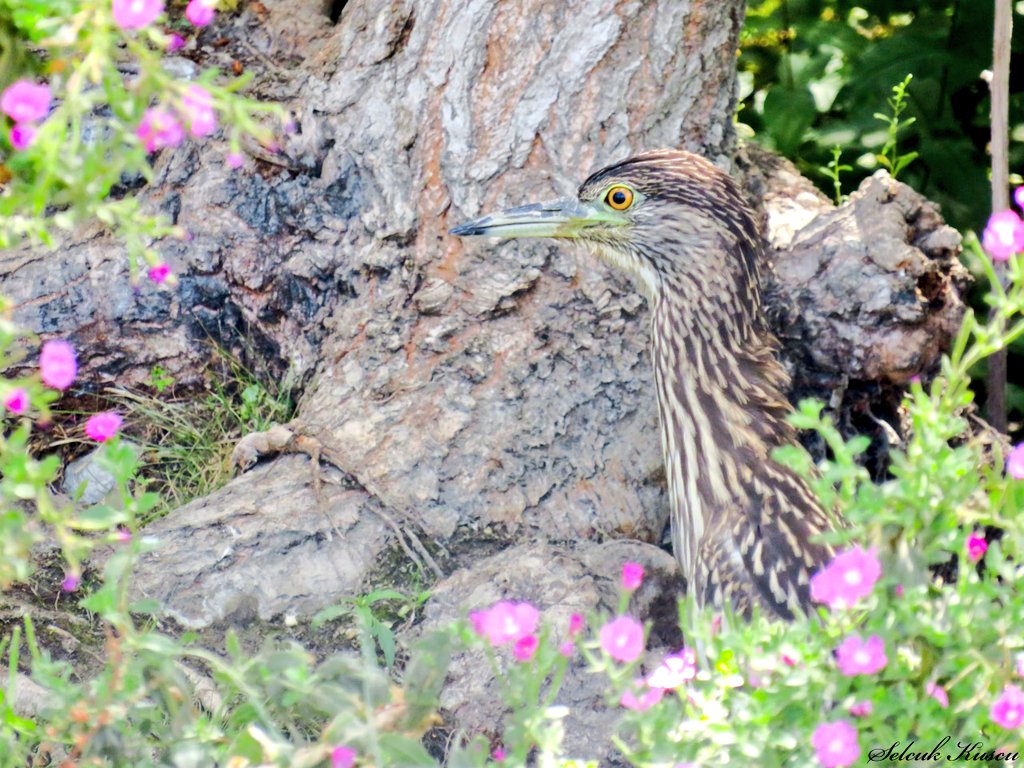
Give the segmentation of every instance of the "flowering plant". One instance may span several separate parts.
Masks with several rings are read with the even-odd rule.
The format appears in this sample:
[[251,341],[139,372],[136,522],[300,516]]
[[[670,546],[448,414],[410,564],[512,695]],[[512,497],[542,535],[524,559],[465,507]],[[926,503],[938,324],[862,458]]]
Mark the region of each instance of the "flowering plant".
[[[867,439],[844,440],[816,403],[804,403],[793,421],[822,435],[832,455],[814,475],[808,455],[794,447],[777,456],[811,477],[818,495],[850,524],[833,535],[839,554],[811,580],[815,614],[785,625],[756,616],[749,622],[687,604],[682,608],[685,643],[644,666],[645,626],[627,607],[645,577],[639,564],[623,564],[620,603],[613,616],[577,616],[552,627],[538,608],[511,596],[420,644],[406,661],[400,688],[376,664],[366,641],[360,657],[338,655],[318,663],[302,648],[274,646],[252,655],[229,635],[222,655],[161,633],[138,619],[154,606],[128,602],[127,582],[133,561],[151,546],[136,523],[156,499],[135,481],[136,458],[122,441],[123,415],[109,411],[88,416],[81,429],[115,479],[117,501],[78,508],[48,493],[59,467],[55,456],[36,460],[27,449],[32,430],[51,419],[50,406],[78,375],[74,347],[62,340],[47,342],[25,376],[0,383],[6,428],[0,443],[0,588],[29,578],[32,548],[45,539],[57,542],[66,566],[56,581],[104,624],[107,654],[96,676],[84,681],[40,650],[31,619],[23,624],[34,676],[49,695],[38,718],[18,713],[13,688],[23,641],[20,626],[2,644],[11,675],[0,699],[0,765],[22,765],[57,753],[73,764],[284,766],[430,765],[436,760],[419,741],[432,718],[454,638],[481,651],[495,673],[509,712],[498,744],[484,744],[481,736],[453,746],[446,757],[453,766],[560,764],[564,708],[555,702],[570,664],[582,664],[608,680],[608,706],[621,716],[610,742],[635,766],[798,764],[840,768],[869,759],[882,762],[929,754],[976,762],[1018,752],[1024,715],[1024,599],[1016,586],[1024,575],[1024,444],[1005,453],[973,437],[964,410],[971,404],[968,371],[983,358],[1024,334],[1024,219],[1008,210],[995,213],[980,242],[993,259],[1007,262],[1008,289],[995,279],[992,263],[975,244],[977,262],[993,277],[987,322],[970,315],[932,384],[911,383],[904,408],[913,432],[892,454],[891,481],[876,486],[858,461]],[[0,247],[25,237],[47,241],[52,231],[94,216],[126,236],[130,253],[147,258],[151,280],[165,282],[171,273],[148,241],[174,229],[139,213],[134,197],[109,198],[110,190],[134,174],[150,175],[151,154],[225,130],[228,166],[238,167],[243,134],[270,143],[270,130],[257,118],[281,112],[237,96],[238,83],[220,84],[212,72],[182,83],[161,68],[161,57],[186,43],[158,26],[169,11],[163,0],[8,0],[0,5],[0,20],[26,35],[22,59],[41,49],[48,57],[0,89],[3,165],[9,186],[0,200]],[[197,686],[181,666],[189,660],[210,671],[217,700],[201,709],[193,704]],[[195,29],[211,23],[218,10],[213,0],[188,0],[183,17]],[[0,303],[0,357],[9,361],[21,339]],[[114,548],[99,577],[83,572],[84,557],[99,543]],[[139,76],[126,80],[111,59],[116,48],[137,62]]]
[[[284,115],[280,107],[251,100],[239,94],[248,77],[224,82],[215,71],[202,72],[193,82],[182,82],[164,66],[164,57],[188,44],[181,35],[167,31],[169,13],[163,0],[64,0],[42,3],[31,0],[11,0],[0,4],[0,22],[21,34],[5,36],[5,42],[17,47],[8,57],[21,67],[15,79],[0,84],[0,181],[7,187],[0,199],[0,249],[27,240],[51,244],[55,230],[68,230],[83,221],[98,219],[125,239],[134,272],[139,258],[158,271],[149,274],[158,283],[171,277],[152,241],[168,235],[185,236],[163,217],[141,212],[138,197],[110,193],[142,177],[152,179],[152,153],[181,144],[186,138],[205,139],[223,131],[227,164],[234,169],[242,165],[241,141],[245,135],[273,148],[274,120],[283,125]],[[194,31],[210,23],[216,15],[217,0],[190,0],[183,14]]]
[[[985,324],[970,313],[932,385],[912,382],[904,405],[913,431],[892,455],[891,480],[879,486],[857,461],[869,444],[865,437],[845,441],[815,402],[803,402],[793,422],[820,433],[833,456],[813,473],[809,456],[799,448],[779,449],[777,457],[807,475],[826,505],[837,510],[850,525],[831,535],[839,554],[810,581],[816,613],[786,625],[757,616],[750,622],[687,605],[684,614],[685,647],[670,654],[645,675],[638,666],[643,646],[643,626],[626,615],[592,619],[597,638],[575,641],[591,667],[606,672],[624,715],[612,740],[631,764],[645,766],[729,765],[741,763],[819,765],[828,768],[901,760],[1002,761],[1020,754],[1024,720],[1024,600],[1019,588],[1024,570],[1024,443],[1004,453],[971,436],[965,409],[971,405],[968,370],[980,360],[1024,334],[1024,221],[1013,211],[995,214],[981,241],[993,258],[1008,262],[1009,289],[992,279],[991,315]],[[624,595],[637,586],[632,568],[624,568]],[[975,241],[973,256],[992,274],[992,264]],[[536,734],[532,744],[544,754],[559,754]]]

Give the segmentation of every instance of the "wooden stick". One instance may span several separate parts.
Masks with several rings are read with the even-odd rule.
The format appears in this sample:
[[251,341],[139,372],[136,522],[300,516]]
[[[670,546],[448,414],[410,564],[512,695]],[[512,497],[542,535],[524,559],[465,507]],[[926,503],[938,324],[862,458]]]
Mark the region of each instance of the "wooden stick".
[[[990,84],[991,102],[991,116],[992,208],[993,212],[1009,209],[1008,186],[1008,112],[1010,47],[1012,27],[1012,13],[1011,0],[995,0],[993,47],[993,66]],[[987,411],[989,423],[1000,432],[1007,432],[1006,392],[1007,352],[1003,349],[989,357]],[[995,266],[997,277],[1006,285],[1006,262],[996,262]]]

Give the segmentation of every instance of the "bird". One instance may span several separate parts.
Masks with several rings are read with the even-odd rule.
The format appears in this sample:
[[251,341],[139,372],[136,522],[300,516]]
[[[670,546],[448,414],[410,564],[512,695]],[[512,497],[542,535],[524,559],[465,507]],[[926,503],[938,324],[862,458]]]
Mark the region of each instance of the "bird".
[[669,502],[672,547],[687,586],[699,606],[729,607],[749,619],[753,611],[787,620],[810,612],[810,577],[834,556],[833,547],[821,538],[836,526],[802,476],[772,459],[773,448],[796,443],[796,429],[787,421],[789,376],[776,357],[777,344],[761,307],[762,279],[766,257],[756,221],[733,178],[709,161],[684,150],[663,149],[641,153],[595,172],[580,185],[576,197],[544,203],[534,203],[486,215],[449,230],[457,237],[566,238],[587,245],[600,260],[630,276],[649,304],[652,361]]

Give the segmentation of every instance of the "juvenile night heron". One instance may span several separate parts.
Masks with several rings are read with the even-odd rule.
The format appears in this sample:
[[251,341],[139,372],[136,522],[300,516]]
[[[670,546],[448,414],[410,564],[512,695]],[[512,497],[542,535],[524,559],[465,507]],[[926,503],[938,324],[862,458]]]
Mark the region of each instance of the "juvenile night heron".
[[795,441],[794,429],[786,422],[788,376],[774,357],[775,341],[761,312],[760,273],[764,256],[755,221],[733,180],[710,162],[684,151],[662,150],[641,154],[596,172],[581,185],[576,198],[519,207],[479,218],[450,230],[456,236],[573,238],[590,246],[602,260],[630,275],[648,300],[651,312],[652,352],[664,458],[670,498],[673,547],[689,589],[701,604],[730,603],[737,612],[748,615],[753,607],[788,619],[809,604],[809,576],[832,557],[832,549],[816,537],[831,524],[804,480],[771,458],[773,448]]

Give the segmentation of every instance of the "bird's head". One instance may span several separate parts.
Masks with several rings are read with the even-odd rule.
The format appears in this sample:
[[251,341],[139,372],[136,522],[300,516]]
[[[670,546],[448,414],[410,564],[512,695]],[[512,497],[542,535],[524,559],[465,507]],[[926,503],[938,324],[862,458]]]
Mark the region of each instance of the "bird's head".
[[629,274],[650,298],[661,293],[668,281],[683,290],[701,286],[722,287],[723,279],[731,284],[731,291],[742,295],[756,280],[759,240],[754,220],[733,180],[713,164],[687,151],[659,150],[638,155],[594,173],[580,186],[576,197],[544,203],[535,203],[484,216],[451,229],[451,234],[463,237],[477,236],[507,238],[569,238],[589,245],[603,260]]

